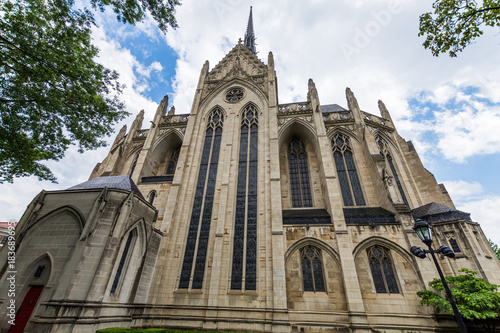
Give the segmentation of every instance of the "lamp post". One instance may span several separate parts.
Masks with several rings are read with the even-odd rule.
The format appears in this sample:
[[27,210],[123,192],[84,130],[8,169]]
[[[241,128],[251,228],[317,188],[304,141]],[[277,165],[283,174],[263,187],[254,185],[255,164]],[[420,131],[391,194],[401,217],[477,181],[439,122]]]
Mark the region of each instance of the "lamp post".
[[429,250],[425,250],[416,246],[412,246],[410,250],[416,256],[422,259],[424,259],[428,253],[431,255],[435,264],[454,313],[458,325],[462,333],[467,333],[467,329],[459,312],[453,297],[434,253],[440,253],[447,257],[454,258],[456,254],[449,247],[444,245],[440,246],[438,250],[434,250],[432,247],[432,227],[425,221],[420,219],[416,219],[414,228],[413,228],[423,243],[428,246]]

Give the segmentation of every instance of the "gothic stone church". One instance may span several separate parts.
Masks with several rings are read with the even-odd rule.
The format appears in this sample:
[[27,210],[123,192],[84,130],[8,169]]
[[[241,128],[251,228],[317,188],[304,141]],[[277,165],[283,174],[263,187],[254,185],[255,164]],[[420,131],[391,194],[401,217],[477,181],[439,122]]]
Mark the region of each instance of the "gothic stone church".
[[456,252],[456,258],[438,258],[445,274],[456,274],[463,266],[494,283],[500,283],[500,267],[478,223],[455,207],[446,190],[422,164],[412,144],[400,137],[383,102],[378,101],[378,113],[362,111],[350,89],[346,89],[347,108],[335,104],[321,105],[314,82],[309,80],[306,102],[279,104],[273,54],[269,53],[266,64],[256,56],[251,14],[246,35],[213,69],[207,61],[202,67],[191,110],[177,114],[166,98],[160,103],[150,127],[142,130],[143,110],[138,114],[129,131],[120,130],[105,160],[96,166],[87,182],[59,191],[43,191],[33,199],[17,226],[16,283],[16,327],[7,324],[7,250],[0,252],[1,273],[0,300],[0,332],[30,332],[89,332],[108,327],[163,327],[256,332],[437,332],[457,330],[452,316],[436,317],[431,308],[420,305],[416,292],[428,288],[427,282],[438,276],[433,261],[416,259],[409,251],[412,245],[423,246],[412,228],[417,217],[432,223],[436,245],[448,245]]

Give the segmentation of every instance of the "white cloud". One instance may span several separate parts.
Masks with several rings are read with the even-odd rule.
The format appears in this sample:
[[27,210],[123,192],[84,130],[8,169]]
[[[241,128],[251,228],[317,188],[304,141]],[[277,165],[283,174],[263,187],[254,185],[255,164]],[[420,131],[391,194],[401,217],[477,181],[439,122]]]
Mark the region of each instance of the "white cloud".
[[492,195],[485,196],[462,203],[457,205],[457,209],[470,213],[473,221],[479,222],[487,238],[493,240],[496,244],[500,244],[500,218],[498,212],[498,207],[500,207],[500,196]]
[[445,186],[453,200],[459,202],[471,197],[476,197],[483,192],[483,187],[480,183],[476,182],[468,182],[461,180],[455,181],[445,181],[443,182]]

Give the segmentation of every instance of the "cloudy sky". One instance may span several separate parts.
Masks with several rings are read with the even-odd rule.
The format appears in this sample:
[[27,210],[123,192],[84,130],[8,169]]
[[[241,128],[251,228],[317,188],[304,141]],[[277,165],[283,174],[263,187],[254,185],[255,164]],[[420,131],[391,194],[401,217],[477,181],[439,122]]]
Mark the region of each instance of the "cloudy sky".
[[[432,0],[402,0],[398,1],[376,0],[307,0],[300,1],[278,0],[204,0],[186,1],[176,11],[179,28],[162,35],[150,19],[133,27],[118,23],[112,12],[97,14],[99,27],[94,30],[94,42],[101,49],[99,61],[120,73],[120,82],[127,86],[122,97],[133,116],[116,126],[130,125],[136,113],[142,109],[146,112],[144,126],[148,124],[163,96],[168,94],[177,114],[189,113],[201,67],[207,58],[212,69],[244,35],[250,5],[253,9],[258,56],[266,63],[268,51],[273,51],[277,73],[280,103],[306,100],[308,78],[315,80],[322,105],[336,103],[346,108],[345,87],[351,87],[363,111],[378,114],[377,101],[382,99],[391,113],[400,135],[413,142],[425,165],[447,188],[458,209],[472,213],[473,220],[481,223],[487,237],[500,244],[500,182],[497,169],[500,164],[500,70],[498,64],[500,45],[498,30],[490,29],[456,58],[445,56],[435,57],[421,46],[423,38],[418,36],[418,16],[431,9]],[[33,178],[16,179],[14,183],[0,185],[0,221],[18,220],[33,197],[43,189],[64,189],[87,180],[95,164],[103,160],[107,153],[107,148],[79,154],[72,148],[62,161],[48,163],[60,183],[41,182]]]

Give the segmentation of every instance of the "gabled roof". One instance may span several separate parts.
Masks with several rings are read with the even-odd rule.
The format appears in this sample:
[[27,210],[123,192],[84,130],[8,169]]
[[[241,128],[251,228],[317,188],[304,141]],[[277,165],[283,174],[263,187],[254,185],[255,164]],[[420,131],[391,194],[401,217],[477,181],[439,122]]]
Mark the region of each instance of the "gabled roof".
[[144,199],[142,194],[136,185],[128,175],[124,175],[120,176],[112,176],[100,177],[94,178],[80,184],[74,186],[65,190],[95,189],[101,189],[106,187],[112,189],[119,189],[128,191],[132,191],[140,197]]
[[242,44],[238,43],[209,73],[207,77],[208,80],[217,79],[222,79],[223,77],[218,73],[222,72],[223,68],[228,66],[232,66],[236,63],[235,59],[237,58],[240,63],[246,62],[252,65],[249,69],[253,69],[247,74],[252,75],[257,75],[262,74],[267,75],[267,66],[253,53],[246,47]]

